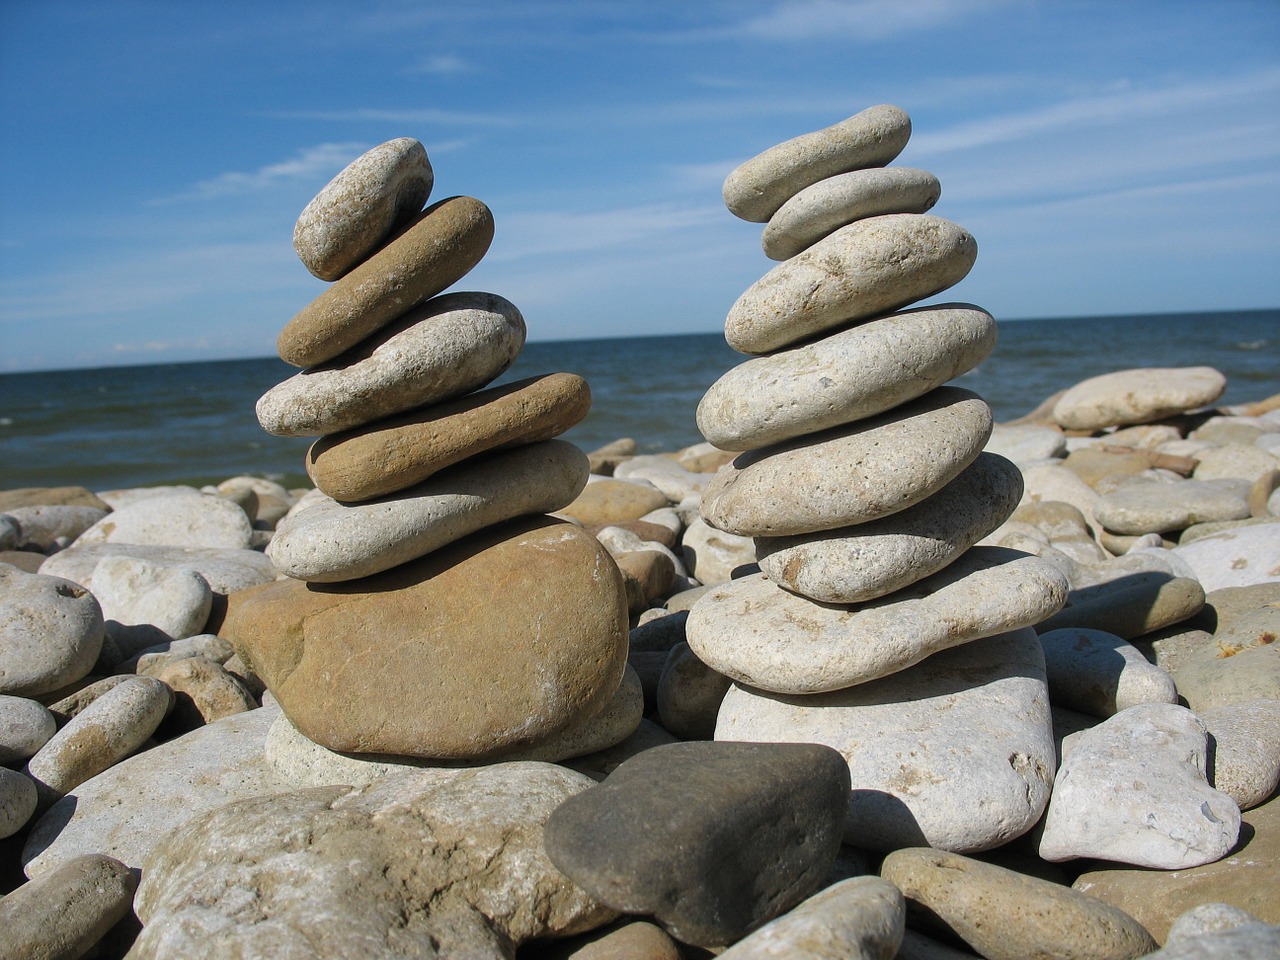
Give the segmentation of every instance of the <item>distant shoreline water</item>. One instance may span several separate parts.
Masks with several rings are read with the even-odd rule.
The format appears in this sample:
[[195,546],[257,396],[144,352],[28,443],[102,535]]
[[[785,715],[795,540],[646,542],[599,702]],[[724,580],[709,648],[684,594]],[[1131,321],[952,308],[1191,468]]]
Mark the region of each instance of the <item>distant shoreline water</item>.
[[[291,485],[309,485],[301,463],[311,440],[269,436],[257,425],[253,404],[264,391],[297,371],[274,357],[0,375],[0,488],[78,484],[97,490],[174,483],[205,484],[241,473],[268,476]],[[996,351],[985,363],[954,382],[984,396],[1001,422],[1022,415],[1051,394],[1088,377],[1130,367],[1213,366],[1229,378],[1223,404],[1243,403],[1280,393],[1280,309],[1263,310],[1001,321]],[[560,370],[586,377],[593,394],[592,412],[564,437],[588,451],[625,435],[635,438],[643,452],[671,451],[701,441],[693,416],[703,392],[729,368],[748,359],[729,348],[720,333],[530,343],[501,382]]]

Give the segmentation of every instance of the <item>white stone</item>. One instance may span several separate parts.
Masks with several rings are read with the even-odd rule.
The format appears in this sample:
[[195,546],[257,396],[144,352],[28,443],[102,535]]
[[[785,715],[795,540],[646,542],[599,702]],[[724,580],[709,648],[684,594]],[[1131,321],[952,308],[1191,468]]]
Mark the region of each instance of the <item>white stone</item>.
[[1206,780],[1206,726],[1189,709],[1173,704],[1144,704],[1130,708],[1077,735],[1056,778],[1039,848],[1041,858],[1052,861],[1089,857],[1159,869],[1178,870],[1215,862],[1236,844],[1241,823],[1239,808],[1229,796],[1212,788]]
[[613,476],[618,479],[634,480],[638,479],[647,481],[664,494],[673,503],[678,503],[691,496],[698,497],[713,475],[708,473],[695,473],[686,469],[669,457],[658,455],[640,455],[631,458],[615,468]]
[[840,751],[849,762],[852,786],[843,841],[877,851],[924,845],[955,852],[981,851],[1000,845],[1028,831],[1038,821],[1048,799],[1056,759],[1040,646],[1033,630],[1026,629],[980,640],[932,656],[906,671],[833,693],[810,696],[786,696],[734,686],[724,698],[717,725],[716,740],[822,743]]
[[109,636],[113,639],[125,660],[147,647],[196,635],[202,631],[209,617],[212,601],[212,591],[207,581],[196,570],[153,563],[147,560],[123,556],[108,556],[99,561],[92,576],[94,594],[101,605]]
[[1145,423],[1212,403],[1223,394],[1227,379],[1217,370],[1204,366],[1181,368],[1143,368],[1118,371],[1087,379],[1068,389],[1054,406],[1053,417],[1058,424],[1067,429],[1098,429],[1110,426]]
[[1251,484],[1274,471],[1280,470],[1280,458],[1256,446],[1248,446],[1241,444],[1229,444],[1204,451],[1198,457],[1198,463],[1192,475],[1196,480],[1207,481],[1219,479],[1243,479]]
[[729,582],[735,569],[756,563],[756,549],[754,539],[718,530],[699,517],[693,520],[684,532],[681,544],[683,557],[690,575],[705,585],[716,585]]
[[148,487],[126,488],[97,492],[96,496],[116,511],[144,500],[165,496],[197,495],[201,492],[190,485],[161,485]]
[[27,759],[39,750],[56,732],[56,720],[47,708],[37,701],[23,697],[0,695],[0,764],[6,764]]
[[1200,538],[1189,544],[1179,546],[1170,551],[1174,558],[1190,567],[1207,592],[1222,588],[1280,581],[1280,519],[1276,522],[1243,527]]
[[85,531],[76,541],[77,545],[113,543],[191,548],[246,549],[252,541],[252,526],[244,511],[225,498],[197,493],[193,495],[172,495],[148,498],[116,509]]
[[154,676],[172,661],[193,657],[201,657],[222,665],[235,654],[229,641],[212,634],[200,634],[178,640],[169,641],[140,650],[117,668],[122,672]]
[[1214,787],[1232,797],[1243,811],[1265,802],[1280,786],[1280,700],[1260,698],[1202,709],[1199,714],[1212,740],[1211,781]]
[[1082,628],[1063,628],[1040,633],[1040,639],[1045,652],[1047,678],[1053,704],[1104,718],[1136,705],[1146,703],[1177,703],[1177,694],[1173,678],[1164,670],[1146,660],[1138,649],[1121,638],[1101,630]]
[[1020,466],[1038,464],[1044,461],[1061,457],[1066,453],[1067,440],[1061,431],[1054,428],[1034,425],[1016,425],[996,424],[984,450],[1003,456]]
[[119,556],[141,559],[161,566],[194,570],[202,576],[214,592],[227,594],[276,579],[277,573],[270,560],[261,552],[249,549],[186,548],[178,546],[156,546],[110,543],[72,547],[55,554],[42,564],[40,573],[70,580],[92,590],[94,572],[103,558]]
[[47,550],[61,538],[74,540],[107,515],[107,511],[89,506],[59,505],[19,507],[8,510],[7,515],[18,524],[19,532],[16,542],[34,544],[42,550]]
[[985,310],[966,304],[945,304],[903,311],[846,329],[811,343],[749,360],[723,374],[707,391],[697,407],[697,426],[708,440],[725,450],[751,450],[880,414],[924,394],[976,366],[989,355],[996,342],[996,322]]
[[1076,507],[1084,517],[1090,531],[1096,539],[1101,529],[1093,512],[1100,495],[1074,472],[1059,464],[1039,464],[1023,469],[1024,491],[1022,502],[1027,503],[1050,501],[1061,501]]
[[59,689],[87,675],[99,656],[105,632],[104,622],[97,600],[80,585],[65,579],[41,574],[30,574],[8,564],[0,564],[0,693],[21,696],[30,696]]
[[1228,481],[1181,480],[1170,483],[1131,483],[1101,496],[1095,506],[1095,517],[1108,530],[1118,534],[1135,535],[1183,530],[1191,524],[1242,519],[1250,515],[1246,491],[1241,491],[1235,483]]
[[0,767],[0,840],[12,836],[25,826],[37,809],[38,801],[38,790],[33,780],[18,771]]

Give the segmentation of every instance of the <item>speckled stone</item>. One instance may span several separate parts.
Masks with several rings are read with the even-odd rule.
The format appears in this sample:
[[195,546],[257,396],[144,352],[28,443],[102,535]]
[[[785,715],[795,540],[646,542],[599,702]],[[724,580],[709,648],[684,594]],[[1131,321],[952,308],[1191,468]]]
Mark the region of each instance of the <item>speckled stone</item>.
[[996,341],[995,321],[986,311],[961,303],[907,310],[838,332],[812,343],[746,361],[723,375],[707,390],[697,408],[698,429],[712,443],[725,450],[751,450],[882,413],[924,394],[974,367],[989,355]]
[[43,746],[56,731],[56,722],[52,713],[40,702],[24,697],[0,695],[0,764],[7,764],[30,757]]
[[1110,426],[1145,423],[1211,403],[1221,396],[1226,386],[1226,378],[1212,367],[1189,367],[1185,368],[1143,368],[1118,371],[1087,379],[1068,389],[1053,408],[1053,417],[1063,428],[1093,430]]
[[389,243],[339,280],[290,320],[276,340],[280,357],[294,366],[310,367],[335,358],[423,301],[443,291],[469,272],[486,252],[493,237],[493,216],[483,202],[469,197],[451,197],[431,205]]
[[46,960],[87,956],[109,930],[128,913],[138,880],[121,861],[103,855],[87,855],[70,861],[20,887],[0,900],[0,930],[4,931],[5,956],[14,960]]
[[301,261],[314,276],[324,280],[335,281],[371,254],[395,229],[421,211],[431,191],[435,177],[424,146],[413,138],[396,138],[367,151],[336,175],[305,207],[294,226],[293,246]]
[[1144,483],[1129,485],[1102,495],[1095,506],[1095,517],[1106,529],[1115,533],[1130,535],[1176,531],[1196,523],[1243,519],[1251,514],[1245,493],[1232,482],[1182,480],[1168,483]]
[[835,175],[863,168],[884,166],[893,160],[907,143],[911,132],[910,118],[901,109],[887,104],[872,107],[829,127],[797,137],[772,147],[740,165],[726,179],[723,190],[726,206],[737,216],[748,221],[765,222],[789,199],[806,187]]
[[142,499],[114,510],[85,531],[77,540],[78,546],[111,542],[140,545],[173,546],[189,548],[240,549],[249,547],[252,539],[251,523],[242,509],[223,497],[197,493],[158,496]]
[[187,568],[197,571],[206,581],[214,592],[226,594],[275,579],[276,572],[269,559],[258,549],[196,548],[109,543],[81,546],[75,545],[48,558],[41,567],[41,573],[71,580],[92,590],[94,585],[94,572],[102,559],[111,556],[135,557],[168,567]]
[[0,766],[0,840],[12,836],[24,827],[35,813],[39,802],[39,794],[35,783],[31,778],[16,770]]
[[1280,699],[1259,698],[1202,710],[1198,714],[1207,727],[1211,740],[1210,780],[1214,787],[1230,796],[1244,810],[1258,806],[1274,794],[1280,784]]
[[30,696],[54,691],[87,675],[99,656],[105,632],[101,610],[94,596],[78,584],[62,578],[41,574],[30,574],[10,565],[0,563],[0,693],[17,696]]
[[750,354],[769,353],[831,329],[888,312],[946,290],[964,278],[977,258],[977,243],[965,229],[949,221],[929,214],[893,214],[862,220],[842,227],[796,256],[776,266],[744,293],[730,310],[725,323],[725,338],[735,350]]
[[1053,629],[1039,634],[1045,651],[1047,675],[1052,703],[1104,718],[1141,703],[1177,703],[1177,694],[1173,678],[1164,670],[1146,660],[1138,650],[1121,638],[1105,631],[1083,628]]

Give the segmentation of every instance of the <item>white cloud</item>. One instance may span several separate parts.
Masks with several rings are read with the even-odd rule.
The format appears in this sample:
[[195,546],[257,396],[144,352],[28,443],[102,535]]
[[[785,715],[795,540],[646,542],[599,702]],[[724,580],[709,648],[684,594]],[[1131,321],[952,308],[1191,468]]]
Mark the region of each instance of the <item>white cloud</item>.
[[363,142],[324,143],[303,149],[289,159],[264,166],[252,172],[231,171],[197,183],[189,192],[153,200],[153,205],[194,200],[202,200],[255,193],[277,186],[283,182],[329,179],[373,145]]
[[1009,0],[785,0],[767,14],[748,20],[740,26],[738,32],[763,39],[791,41],[840,37],[857,40],[879,40],[902,33],[936,29],[983,10],[1006,4]]
[[440,76],[454,76],[478,73],[478,69],[474,63],[454,54],[433,54],[422,59],[407,71],[412,74],[426,74]]

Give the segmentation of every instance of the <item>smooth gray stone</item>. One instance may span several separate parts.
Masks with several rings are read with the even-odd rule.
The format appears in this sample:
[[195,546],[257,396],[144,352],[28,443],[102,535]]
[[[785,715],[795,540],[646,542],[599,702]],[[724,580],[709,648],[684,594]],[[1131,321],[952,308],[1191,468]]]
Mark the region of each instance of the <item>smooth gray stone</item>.
[[19,525],[17,543],[33,543],[43,550],[47,550],[60,538],[75,539],[105,516],[108,511],[88,506],[64,505],[45,505],[41,506],[15,507],[4,512]]
[[742,455],[720,469],[703,493],[701,515],[716,528],[744,536],[783,536],[816,532],[870,521],[909,508],[942,488],[978,457],[992,428],[991,410],[981,398],[967,390],[943,386],[906,405],[866,420]]
[[739,297],[727,315],[724,332],[729,345],[743,354],[766,354],[830,330],[886,313],[948,289],[965,277],[977,258],[977,242],[963,227],[930,214],[893,214],[861,220],[842,227],[789,260],[777,265]]
[[423,144],[412,138],[395,138],[364,153],[340,172],[306,205],[295,225],[292,244],[301,261],[314,276],[324,280],[336,280],[371,254],[394,230],[422,210],[435,182],[432,168]]
[[1052,703],[1103,718],[1141,703],[1177,703],[1177,694],[1173,678],[1164,670],[1146,660],[1139,650],[1119,637],[1101,630],[1077,627],[1050,630],[1039,634],[1045,653],[1047,674]]
[[1016,425],[996,424],[985,448],[987,452],[999,454],[1019,465],[1031,465],[1064,456],[1067,440],[1061,431],[1050,427],[1031,425]]
[[52,713],[40,702],[24,697],[0,695],[0,764],[7,764],[25,759],[31,756],[52,737],[56,730],[56,721]]
[[1214,368],[1201,366],[1181,368],[1143,368],[1122,370],[1086,379],[1070,388],[1058,399],[1053,409],[1054,420],[1063,428],[1093,430],[1109,426],[1145,423],[1212,403],[1221,396],[1226,387],[1226,378]]
[[10,565],[0,563],[0,694],[31,696],[56,690],[82,678],[90,672],[100,653],[105,633],[105,626],[99,605],[91,593],[78,584],[55,576],[28,573]]
[[1064,744],[1063,762],[1055,783],[1039,846],[1040,858],[1053,861],[1090,857],[1165,870],[1179,870],[1214,862],[1222,857],[1236,844],[1242,819],[1234,799],[1208,785],[1206,774],[1207,733],[1204,724],[1188,709],[1174,704],[1142,704],[1123,711],[1097,725],[1074,735],[1071,745]]
[[284,436],[314,436],[339,432],[416,407],[442,402],[482,387],[507,369],[525,344],[526,326],[520,311],[506,299],[489,293],[457,292],[430,299],[332,361],[306,370],[271,388],[255,405],[259,422],[267,432]]
[[369,576],[430,553],[481,529],[521,515],[547,513],[568,505],[585,486],[589,471],[588,458],[576,447],[562,440],[550,440],[468,461],[438,473],[417,486],[397,494],[348,506],[328,497],[280,522],[267,554],[278,569],[289,577],[314,582],[335,582]]
[[1204,903],[1186,911],[1178,916],[1170,927],[1166,939],[1166,945],[1174,945],[1184,939],[1261,923],[1259,919],[1247,911],[1225,903]]
[[1049,796],[1056,761],[1040,645],[1032,629],[1023,629],[939,652],[911,668],[871,682],[819,695],[778,695],[736,685],[726,694],[717,725],[716,740],[823,743],[841,752],[852,772],[843,842],[878,851],[918,845],[960,852],[991,849],[1027,832],[1039,819]]
[[789,537],[755,538],[755,550],[761,570],[784,589],[824,603],[860,603],[883,596],[940,571],[1006,520],[1017,505],[1022,494],[1022,477],[1016,466],[1002,458],[985,452],[946,486],[917,505],[880,519],[827,532]]
[[9,837],[21,830],[29,821],[36,811],[39,800],[37,785],[29,777],[18,771],[0,767],[0,839]]
[[148,498],[118,508],[87,529],[75,542],[78,546],[107,543],[115,543],[192,548],[239,549],[248,548],[252,540],[252,526],[248,517],[239,506],[220,496],[196,493],[165,495]]
[[101,604],[108,634],[126,659],[149,647],[197,635],[203,630],[211,612],[213,590],[197,570],[175,567],[127,556],[108,556],[99,561],[93,575],[93,592]]
[[1275,793],[1280,784],[1280,699],[1259,698],[1201,710],[1198,714],[1208,730],[1212,744],[1212,759],[1209,779],[1215,788],[1229,795],[1243,811],[1260,805]]
[[128,914],[137,882],[135,875],[121,862],[106,856],[88,855],[74,859],[20,887],[0,900],[0,929],[3,933],[4,957],[18,960],[72,960],[86,955],[118,921]]
[[723,374],[707,391],[698,405],[696,419],[700,431],[710,442],[725,450],[751,450],[879,414],[924,394],[978,365],[989,356],[996,342],[996,324],[989,313],[972,305],[953,303],[903,311],[844,330],[808,344],[749,360]]
[[903,590],[864,605],[822,605],[789,593],[761,575],[745,577],[710,591],[692,609],[685,629],[690,647],[705,664],[740,683],[782,694],[808,694],[839,690],[902,671],[943,650],[1039,622],[1066,602],[1067,584],[1059,572],[1043,560],[999,547],[975,548],[946,569]]
[[102,559],[111,556],[122,556],[143,559],[164,566],[194,569],[203,577],[214,592],[225,594],[275,580],[278,575],[270,560],[260,551],[245,549],[186,548],[173,546],[156,546],[111,543],[72,547],[54,554],[41,565],[41,574],[65,578],[93,590],[93,573]]
[[687,643],[679,643],[669,652],[659,680],[656,697],[658,713],[663,727],[682,740],[708,740],[713,738],[719,707],[732,681],[705,664],[694,654]]
[[941,188],[937,178],[925,171],[906,167],[886,167],[853,171],[824,179],[802,190],[786,202],[770,219],[762,234],[762,248],[770,259],[781,261],[796,255],[837,228],[867,217],[898,213],[922,214],[932,208],[940,196]]
[[796,137],[768,149],[742,164],[729,174],[723,186],[723,195],[727,208],[738,217],[752,222],[765,222],[789,199],[806,187],[831,176],[862,168],[884,166],[893,160],[907,143],[911,132],[910,118],[900,108],[885,104],[871,107],[832,126]]
[[1258,960],[1280,956],[1280,926],[1257,923],[1221,931],[1186,937],[1159,950],[1146,955],[1145,960]]
[[1251,515],[1245,491],[1239,491],[1232,482],[1182,480],[1168,483],[1135,483],[1102,495],[1095,505],[1095,517],[1110,532],[1129,535],[1175,531],[1197,523],[1243,519]]

